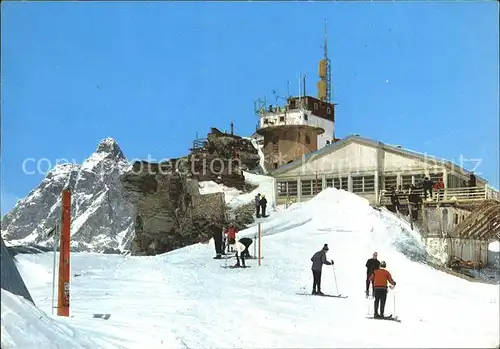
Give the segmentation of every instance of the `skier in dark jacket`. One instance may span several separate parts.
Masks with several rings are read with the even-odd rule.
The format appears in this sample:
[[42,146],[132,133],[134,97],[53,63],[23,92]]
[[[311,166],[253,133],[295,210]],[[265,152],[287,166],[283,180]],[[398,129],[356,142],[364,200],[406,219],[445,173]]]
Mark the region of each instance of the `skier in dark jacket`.
[[260,206],[261,194],[259,193],[255,196],[254,201],[256,213],[256,217],[259,218],[260,218]]
[[422,203],[422,199],[420,195],[416,192],[416,188],[412,185],[410,190],[410,194],[408,196],[408,205],[409,213],[413,221],[417,221],[418,217],[419,208]]
[[313,275],[313,286],[312,295],[325,295],[321,291],[321,280],[322,268],[323,264],[329,265],[333,265],[335,261],[327,261],[326,257],[326,253],[329,249],[328,244],[324,244],[323,248],[312,256],[311,261],[313,263],[311,268]]
[[245,246],[245,250],[242,253],[242,255],[246,258],[251,258],[249,251],[249,247],[253,242],[252,238],[244,237],[239,240],[240,244],[241,243]]
[[429,197],[432,198],[433,196],[432,192],[433,184],[434,184],[432,180],[431,180],[427,177],[425,177],[423,182],[422,185],[424,193],[424,198],[427,199],[427,193],[429,193]]
[[398,193],[394,187],[393,186],[391,193],[391,202],[394,207],[395,207],[397,213],[398,211],[399,213],[400,207],[399,198]]
[[[369,296],[369,289],[371,281],[370,278],[374,271],[380,267],[380,263],[377,258],[379,253],[375,252],[374,252],[372,258],[368,259],[365,266],[366,266],[367,270],[366,284],[366,288],[365,292],[367,299]],[[373,289],[373,283],[372,285],[372,296],[374,292]]]
[[213,259],[221,259],[221,256],[224,250],[223,249],[223,233],[222,228],[218,225],[212,225],[210,228],[212,232],[212,235],[214,239],[214,243],[215,247],[216,255]]
[[267,198],[266,200],[265,195],[262,195],[261,200],[260,198],[260,203],[261,213],[262,217],[267,217],[266,214]]

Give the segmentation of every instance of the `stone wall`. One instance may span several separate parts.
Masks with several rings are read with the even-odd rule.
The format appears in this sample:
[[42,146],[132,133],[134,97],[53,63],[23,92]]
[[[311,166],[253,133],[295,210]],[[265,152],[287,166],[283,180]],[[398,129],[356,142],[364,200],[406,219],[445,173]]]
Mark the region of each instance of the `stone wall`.
[[200,195],[197,180],[188,177],[175,172],[160,172],[161,164],[149,164],[145,162],[136,162],[130,172],[124,174],[121,179],[125,190],[129,192],[128,199],[135,204],[137,211],[135,223],[135,236],[131,245],[131,255],[155,255],[200,242],[205,242],[211,238],[213,229],[221,230],[226,221],[226,217],[224,198],[222,193]]
[[470,214],[469,210],[452,206],[444,207],[426,206],[423,211],[419,211],[419,216],[418,223],[424,237],[428,237],[432,238],[452,235],[456,226]]

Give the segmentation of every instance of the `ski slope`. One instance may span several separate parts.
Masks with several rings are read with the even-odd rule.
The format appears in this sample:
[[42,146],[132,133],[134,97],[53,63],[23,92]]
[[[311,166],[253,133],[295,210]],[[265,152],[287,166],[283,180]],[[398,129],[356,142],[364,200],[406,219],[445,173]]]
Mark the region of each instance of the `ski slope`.
[[[329,188],[308,202],[295,204],[262,220],[262,266],[258,267],[256,259],[248,261],[249,269],[223,269],[224,260],[214,260],[214,242],[194,245],[155,257],[138,257],[82,253],[72,254],[71,318],[49,321],[42,317],[47,326],[66,326],[82,335],[80,347],[91,348],[85,336],[116,347],[133,348],[254,348],[411,347],[485,347],[499,347],[499,302],[498,285],[474,283],[440,272],[418,261],[425,256],[424,245],[416,233],[390,213],[372,209],[365,200],[351,193]],[[373,311],[372,302],[364,298],[365,263],[375,250],[384,261],[398,285],[388,296],[386,315],[395,312],[403,322],[382,321],[367,319],[366,314]],[[17,255],[18,267],[38,307],[51,314],[52,274],[52,253]],[[335,267],[324,266],[322,292],[349,295],[347,299],[301,296],[295,293],[311,291],[310,257],[325,244],[329,244],[328,258],[335,261]],[[2,292],[2,348],[30,348],[26,345],[10,346],[4,343],[5,333],[15,333],[16,322],[4,315],[4,297]],[[109,320],[91,318],[93,313],[110,313]],[[252,227],[239,234],[253,237],[258,227]],[[43,331],[38,321],[35,330]]]

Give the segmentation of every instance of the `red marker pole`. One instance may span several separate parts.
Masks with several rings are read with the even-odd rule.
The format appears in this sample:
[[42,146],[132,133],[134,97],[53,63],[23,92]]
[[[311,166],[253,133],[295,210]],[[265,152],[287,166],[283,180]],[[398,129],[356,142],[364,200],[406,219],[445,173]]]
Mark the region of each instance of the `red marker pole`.
[[71,193],[69,189],[64,189],[62,193],[62,211],[61,224],[59,269],[58,298],[57,315],[69,317],[70,305],[70,236],[71,214]]

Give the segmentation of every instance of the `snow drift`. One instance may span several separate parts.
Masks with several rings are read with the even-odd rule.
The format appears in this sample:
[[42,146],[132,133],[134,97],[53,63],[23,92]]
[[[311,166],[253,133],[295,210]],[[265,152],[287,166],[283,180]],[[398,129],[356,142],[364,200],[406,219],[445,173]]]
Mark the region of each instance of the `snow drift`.
[[22,348],[22,349],[41,348],[72,348],[76,349],[83,348],[120,348],[120,346],[112,345],[108,342],[102,339],[92,339],[87,335],[49,317],[24,298],[1,289],[1,349]]

